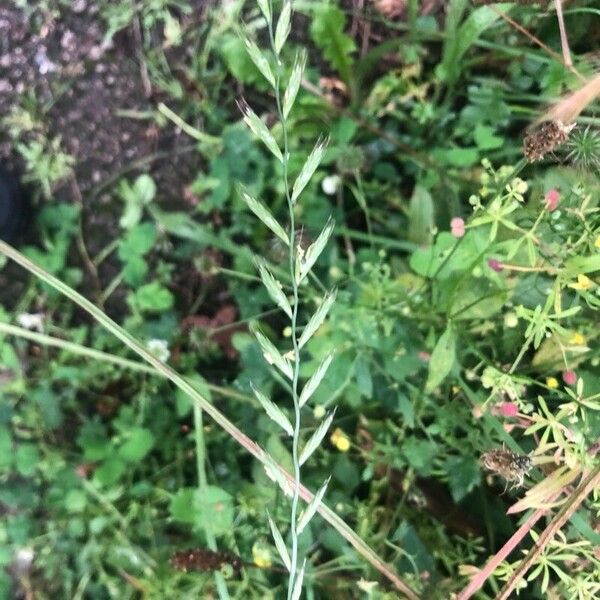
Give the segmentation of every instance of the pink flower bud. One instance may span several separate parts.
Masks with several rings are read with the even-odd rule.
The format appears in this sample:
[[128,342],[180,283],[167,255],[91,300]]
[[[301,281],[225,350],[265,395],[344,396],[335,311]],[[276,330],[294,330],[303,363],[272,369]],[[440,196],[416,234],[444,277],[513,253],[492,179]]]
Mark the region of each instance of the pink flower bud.
[[465,232],[465,224],[463,219],[459,217],[455,217],[450,221],[451,233],[455,238],[460,238],[464,236]]
[[504,402],[499,406],[500,414],[504,417],[515,417],[518,413],[518,406],[513,402]]
[[493,270],[496,272],[501,272],[504,268],[504,267],[502,263],[496,259],[489,259],[488,262],[488,266]]
[[546,194],[545,198],[546,202],[546,209],[550,212],[554,211],[558,206],[560,199],[560,192],[555,188],[549,190]]
[[574,385],[577,381],[577,376],[574,370],[565,370],[562,374],[563,381],[568,385]]

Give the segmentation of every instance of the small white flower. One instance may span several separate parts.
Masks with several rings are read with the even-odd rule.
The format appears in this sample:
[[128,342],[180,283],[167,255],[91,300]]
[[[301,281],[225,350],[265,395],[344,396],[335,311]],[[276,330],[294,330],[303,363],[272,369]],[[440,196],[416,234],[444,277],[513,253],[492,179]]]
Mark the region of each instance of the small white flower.
[[15,556],[15,567],[20,573],[24,573],[28,571],[31,567],[35,555],[33,549],[29,548],[21,548],[16,551]]
[[334,195],[337,191],[341,182],[341,178],[337,175],[326,176],[322,181],[321,185],[323,192],[327,195]]
[[43,332],[44,313],[20,313],[16,319],[18,324],[22,327],[29,330],[35,330],[39,332]]
[[165,362],[169,359],[170,355],[168,344],[166,340],[158,339],[152,339],[147,342],[146,346],[149,352],[153,354],[157,358],[163,362]]

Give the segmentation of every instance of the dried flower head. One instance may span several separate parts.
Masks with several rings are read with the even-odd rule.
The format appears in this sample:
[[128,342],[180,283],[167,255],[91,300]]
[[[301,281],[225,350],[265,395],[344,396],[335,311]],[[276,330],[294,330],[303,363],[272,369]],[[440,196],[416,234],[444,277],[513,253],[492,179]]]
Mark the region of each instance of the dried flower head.
[[230,566],[236,573],[239,576],[243,563],[240,557],[232,553],[224,552],[217,552],[204,548],[196,548],[177,552],[171,556],[170,563],[174,569],[186,572],[191,571],[213,572],[220,570],[225,566]]
[[511,489],[515,487],[519,487],[523,485],[525,475],[529,472],[532,466],[532,461],[529,455],[521,455],[505,448],[494,448],[484,453],[481,457],[481,463],[485,469],[503,477],[506,480],[507,484],[512,483]]
[[565,125],[560,121],[544,121],[524,137],[523,148],[523,153],[529,162],[533,162],[541,160],[549,153],[553,151],[567,140],[570,132],[576,124]]

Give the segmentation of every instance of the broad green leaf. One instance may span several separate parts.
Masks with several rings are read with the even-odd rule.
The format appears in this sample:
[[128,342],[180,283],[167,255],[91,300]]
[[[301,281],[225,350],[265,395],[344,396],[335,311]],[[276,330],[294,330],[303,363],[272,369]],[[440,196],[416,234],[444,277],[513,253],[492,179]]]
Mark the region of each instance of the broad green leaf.
[[277,549],[281,559],[283,563],[289,572],[291,566],[291,562],[289,554],[286,546],[282,536],[276,524],[273,520],[267,511],[267,515],[272,535]]
[[450,322],[446,329],[439,339],[432,353],[429,365],[429,373],[425,388],[429,392],[439,385],[447,376],[450,372],[455,361],[456,351],[456,338],[453,326]]
[[283,429],[289,436],[293,436],[293,427],[287,416],[283,413],[279,407],[269,399],[259,390],[252,386],[253,393],[269,417]]
[[240,190],[240,194],[250,210],[278,237],[287,245],[289,244],[289,239],[284,230],[266,207],[259,201],[254,198],[244,190]]
[[293,185],[291,200],[293,204],[296,202],[301,193],[308,183],[322,160],[328,141],[327,139],[319,139],[303,166],[301,171]]
[[194,491],[194,506],[196,510],[196,525],[208,532],[210,532],[214,535],[221,535],[231,531],[234,520],[234,510],[233,497],[223,489],[212,485],[208,485]]
[[334,417],[335,411],[334,409],[320,424],[303,448],[300,455],[299,461],[300,465],[304,464],[312,454],[320,445],[330,426]]
[[326,373],[333,358],[333,353],[331,353],[322,361],[317,369],[304,386],[300,395],[299,402],[300,407],[304,406],[310,398],[321,382]]
[[302,50],[297,53],[294,65],[283,100],[283,112],[284,118],[287,118],[294,104],[302,79],[306,64],[307,55],[305,50]]
[[128,462],[139,462],[148,454],[154,445],[155,438],[149,429],[139,428],[134,428],[127,432],[127,439],[123,445],[118,449],[118,455]]
[[280,149],[268,128],[264,123],[249,106],[246,102],[240,102],[238,104],[243,114],[243,118],[250,129],[257,137],[259,137],[276,158],[283,162],[283,157]]
[[298,342],[299,349],[305,345],[320,326],[322,324],[335,300],[337,295],[337,290],[334,290],[328,294],[322,302],[305,327]]
[[[450,83],[454,82],[460,77],[463,56],[473,45],[484,31],[500,18],[499,11],[508,12],[512,7],[507,3],[496,4],[494,8],[486,6],[477,8],[471,12],[469,16],[458,28],[457,23],[466,5],[466,0],[453,0],[450,6],[456,8],[454,16],[447,19],[447,23],[443,56],[442,60],[436,71],[437,76],[443,81]],[[453,15],[451,7],[449,17]],[[453,31],[449,31],[450,25]]]
[[315,8],[310,28],[311,37],[316,46],[321,50],[324,57],[347,84],[352,80],[352,72],[353,60],[352,55],[356,48],[354,40],[345,33],[345,26],[346,18],[343,10],[332,4],[324,4],[318,3]]
[[568,274],[575,276],[581,274],[594,272],[600,270],[600,253],[590,256],[575,256],[568,258],[565,262],[565,268]]
[[316,512],[320,504],[327,489],[330,480],[330,476],[322,485],[316,493],[311,501],[299,518],[297,529],[298,534],[302,533],[303,530],[310,521]]
[[169,309],[173,306],[174,300],[172,293],[158,282],[154,281],[139,288],[134,295],[135,303],[139,310],[147,312],[161,312]]

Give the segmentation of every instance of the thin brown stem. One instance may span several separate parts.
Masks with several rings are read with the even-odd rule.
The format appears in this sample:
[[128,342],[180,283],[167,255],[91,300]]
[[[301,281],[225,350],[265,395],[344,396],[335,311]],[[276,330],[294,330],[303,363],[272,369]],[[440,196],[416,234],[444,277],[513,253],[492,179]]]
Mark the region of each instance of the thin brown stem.
[[495,600],[505,600],[509,599],[516,586],[543,551],[546,546],[574,513],[590,492],[600,485],[600,465],[597,465],[590,473],[561,508],[551,522],[541,534],[531,550],[527,554],[505,585],[496,596]]

